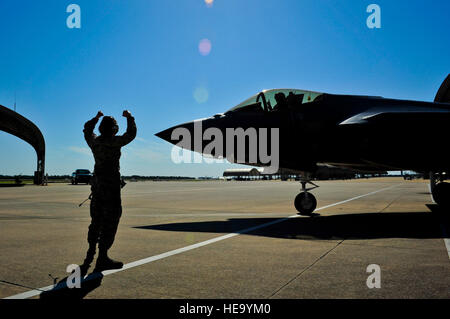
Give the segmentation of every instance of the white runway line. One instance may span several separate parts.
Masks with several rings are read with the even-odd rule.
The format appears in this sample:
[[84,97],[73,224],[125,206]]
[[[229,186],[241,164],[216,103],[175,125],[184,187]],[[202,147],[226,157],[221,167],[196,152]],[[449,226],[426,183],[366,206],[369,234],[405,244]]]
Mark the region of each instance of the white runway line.
[[[441,230],[442,232],[443,238],[447,251],[450,260],[450,239],[444,226],[443,223],[440,223]],[[435,203],[434,199],[432,195],[431,188],[430,184],[428,184],[428,187],[430,194],[431,199],[433,203]]]
[[[303,217],[299,215],[293,215],[288,217],[282,218],[263,224],[252,227],[232,233],[201,242],[164,253],[139,260],[126,264],[121,269],[115,270],[102,271],[103,276],[109,275],[159,260],[182,253],[227,239],[256,230],[277,224],[292,218]],[[55,286],[53,285],[48,286],[32,290],[4,298],[5,299],[27,299],[39,295],[44,292],[52,290]],[[358,196],[342,201],[321,207],[314,211],[319,211],[355,200],[381,192],[391,189],[399,185],[399,184],[392,186]],[[97,276],[91,273],[84,281],[93,279]],[[58,284],[59,289],[67,288],[66,287],[65,283]]]

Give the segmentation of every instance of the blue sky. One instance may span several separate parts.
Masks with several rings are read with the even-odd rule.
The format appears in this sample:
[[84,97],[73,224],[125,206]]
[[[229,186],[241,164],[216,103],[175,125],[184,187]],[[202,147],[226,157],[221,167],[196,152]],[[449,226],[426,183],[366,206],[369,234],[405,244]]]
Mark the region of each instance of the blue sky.
[[[126,121],[120,115],[126,107],[137,118],[138,138],[124,150],[121,162],[122,174],[206,176],[220,176],[226,164],[173,164],[170,159],[171,146],[152,134],[173,125],[225,111],[264,88],[288,87],[334,93],[378,95],[389,97],[431,101],[444,78],[450,72],[449,1],[377,0],[328,1],[322,0],[216,0],[208,7],[203,0],[116,0],[112,1],[78,0],[1,0],[0,5],[0,104],[12,108],[16,94],[18,112],[36,123],[45,136],[47,148],[46,169],[49,174],[69,174],[76,168],[93,168],[94,163],[82,135],[83,124],[99,110],[116,117],[123,133]],[[0,131],[0,174],[32,174],[35,169],[35,154],[31,146],[12,136]],[[369,29],[366,25],[367,5],[377,3],[381,9],[382,29]],[[73,2],[81,7],[81,29],[68,29],[66,7]],[[199,52],[198,44],[203,39],[208,39],[213,47],[206,57]],[[200,88],[208,93],[206,101],[197,101],[193,93]]]

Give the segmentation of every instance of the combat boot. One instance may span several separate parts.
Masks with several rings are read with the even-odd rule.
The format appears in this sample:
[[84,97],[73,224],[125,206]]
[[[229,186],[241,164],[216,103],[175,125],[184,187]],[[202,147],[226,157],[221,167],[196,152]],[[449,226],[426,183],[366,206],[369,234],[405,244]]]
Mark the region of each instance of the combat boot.
[[123,267],[123,263],[121,262],[110,259],[108,256],[99,256],[97,260],[96,265],[95,271],[98,272],[104,271],[105,270],[120,269]]

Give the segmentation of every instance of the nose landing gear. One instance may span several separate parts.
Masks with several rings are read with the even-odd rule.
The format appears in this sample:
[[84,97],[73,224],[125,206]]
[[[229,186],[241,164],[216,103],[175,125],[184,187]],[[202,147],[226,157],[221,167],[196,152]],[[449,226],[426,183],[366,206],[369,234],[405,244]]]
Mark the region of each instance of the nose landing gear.
[[[296,196],[294,203],[295,207],[299,213],[299,215],[302,215],[309,216],[313,213],[317,206],[317,201],[315,197],[310,193],[308,192],[311,190],[320,187],[310,181],[311,180],[306,179],[301,181],[302,187],[302,192]],[[307,182],[308,183],[314,186],[313,187],[307,188],[306,187]]]

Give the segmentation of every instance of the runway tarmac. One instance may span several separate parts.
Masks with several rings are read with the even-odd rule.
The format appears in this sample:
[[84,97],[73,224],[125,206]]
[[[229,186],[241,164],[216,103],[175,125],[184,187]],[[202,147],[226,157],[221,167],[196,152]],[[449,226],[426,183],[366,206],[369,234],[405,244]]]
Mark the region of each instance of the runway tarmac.
[[[210,181],[188,182],[129,182],[122,192],[123,214],[114,245],[110,252],[111,257],[125,262],[124,270],[103,272],[103,276],[84,282],[81,289],[62,289],[51,291],[56,282],[64,287],[67,265],[82,263],[87,249],[87,230],[90,222],[88,201],[82,208],[77,207],[90,193],[90,186],[52,184],[46,187],[0,188],[0,298],[48,298],[59,296],[93,298],[370,298],[450,298],[450,268],[448,215],[431,211],[426,205],[432,203],[426,181],[404,181],[398,177],[346,181],[319,181],[320,188],[313,191],[319,201],[317,215],[313,217],[297,217],[293,201],[300,188],[299,182],[264,181],[244,182]],[[367,266],[379,265],[381,288],[368,288],[367,280],[371,273],[367,272]]]

